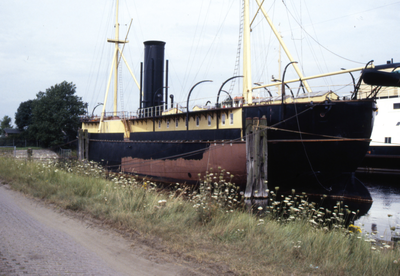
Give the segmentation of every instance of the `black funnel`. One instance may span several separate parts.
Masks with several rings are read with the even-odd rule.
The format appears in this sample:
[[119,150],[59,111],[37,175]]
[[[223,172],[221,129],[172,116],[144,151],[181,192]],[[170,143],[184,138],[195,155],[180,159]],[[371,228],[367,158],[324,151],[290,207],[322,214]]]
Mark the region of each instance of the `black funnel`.
[[163,77],[164,65],[164,54],[165,42],[159,41],[144,41],[145,48],[144,55],[144,73],[143,96],[143,108],[146,108],[154,106],[158,106],[163,104],[163,91],[164,81]]

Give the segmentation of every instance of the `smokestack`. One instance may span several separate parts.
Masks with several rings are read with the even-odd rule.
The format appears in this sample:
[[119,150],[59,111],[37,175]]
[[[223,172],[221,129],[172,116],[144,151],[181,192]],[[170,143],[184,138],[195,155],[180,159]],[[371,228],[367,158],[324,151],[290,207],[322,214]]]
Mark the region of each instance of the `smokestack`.
[[164,99],[163,94],[164,81],[163,77],[164,65],[164,54],[165,42],[159,41],[144,41],[145,48],[144,55],[144,73],[143,96],[143,108],[162,105]]

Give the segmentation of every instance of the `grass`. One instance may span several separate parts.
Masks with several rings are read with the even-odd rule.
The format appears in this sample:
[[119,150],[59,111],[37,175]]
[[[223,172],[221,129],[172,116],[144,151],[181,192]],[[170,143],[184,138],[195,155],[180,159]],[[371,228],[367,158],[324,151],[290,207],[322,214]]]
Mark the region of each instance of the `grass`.
[[203,180],[198,190],[194,190],[178,185],[167,190],[160,190],[150,181],[139,181],[133,177],[127,177],[121,174],[107,175],[102,168],[93,163],[84,163],[30,162],[1,157],[0,162],[0,178],[9,183],[12,188],[39,198],[63,208],[86,213],[120,228],[135,231],[146,237],[157,237],[171,251],[180,253],[197,260],[226,264],[239,275],[307,275],[311,274],[324,275],[398,275],[400,270],[400,252],[397,246],[377,242],[370,236],[360,234],[357,227],[349,228],[345,227],[346,216],[356,215],[339,204],[332,211],[320,209],[314,204],[310,203],[305,195],[294,195],[283,198],[277,197],[275,192],[271,192],[270,205],[249,211],[244,205],[237,193],[237,189],[230,181],[230,174],[221,170],[217,172],[210,172]]

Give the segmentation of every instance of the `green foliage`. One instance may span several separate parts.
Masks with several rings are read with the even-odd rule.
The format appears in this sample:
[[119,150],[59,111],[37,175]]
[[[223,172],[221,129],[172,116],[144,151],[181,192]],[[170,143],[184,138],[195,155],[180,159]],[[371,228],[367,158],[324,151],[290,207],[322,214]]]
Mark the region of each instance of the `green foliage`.
[[20,130],[23,130],[32,124],[32,110],[34,102],[34,100],[29,100],[21,103],[18,108],[16,113],[15,114],[15,122],[17,126]]
[[157,245],[166,244],[175,252],[201,261],[226,264],[239,275],[399,275],[400,264],[400,251],[397,243],[380,241],[355,226],[347,228],[342,224],[347,211],[340,204],[331,212],[327,212],[309,202],[305,194],[280,197],[271,191],[270,204],[254,210],[261,218],[249,210],[244,210],[236,196],[234,185],[230,181],[230,175],[222,170],[207,174],[196,192],[179,185],[173,190],[159,190],[155,184],[146,180],[140,181],[133,177],[122,174],[107,173],[99,166],[93,162],[73,163],[61,163],[54,160],[42,163],[0,157],[0,174],[2,182],[9,182],[11,187],[51,202],[62,208],[84,212],[122,229],[130,230],[142,235],[150,243],[154,240]]
[[[211,168],[200,182],[198,189],[191,189],[186,194],[189,201],[194,203],[193,208],[195,208],[198,214],[200,221],[204,224],[211,222],[217,213],[225,213],[232,212],[243,207],[243,201],[239,197],[238,190],[240,189],[231,181],[234,176],[219,167],[217,172],[213,173]],[[178,182],[176,186],[179,186]]]
[[85,105],[80,97],[76,96],[76,86],[72,83],[64,81],[49,88],[44,92],[38,92],[36,100],[30,103],[32,113],[30,117],[29,112],[29,103],[22,105],[21,103],[21,126],[25,126],[25,124],[29,123],[29,119],[33,120],[29,126],[29,135],[33,138],[41,141],[44,147],[52,146],[63,143],[66,140],[73,140],[76,136],[77,131],[79,127],[79,115],[85,114]]
[[5,115],[2,120],[0,120],[1,124],[0,122],[0,134],[3,134],[3,130],[8,128],[12,128],[11,122],[11,118],[9,116]]

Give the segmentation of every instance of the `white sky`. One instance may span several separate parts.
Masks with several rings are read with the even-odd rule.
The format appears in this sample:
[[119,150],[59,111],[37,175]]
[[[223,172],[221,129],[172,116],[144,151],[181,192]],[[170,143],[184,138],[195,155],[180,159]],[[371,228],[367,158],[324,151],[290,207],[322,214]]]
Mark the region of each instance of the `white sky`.
[[[103,102],[114,45],[106,42],[107,38],[114,38],[115,0],[0,0],[0,119],[7,115],[13,118],[20,103],[35,98],[37,93],[63,81],[73,82],[77,87],[77,94],[89,103],[90,114],[97,103]],[[120,38],[124,40],[131,17],[133,21],[124,53],[138,80],[140,63],[143,59],[143,42],[147,40],[161,40],[166,42],[166,58],[170,61],[169,94],[175,94],[175,101],[185,101],[190,88],[200,80],[210,79],[214,82],[198,85],[190,98],[198,100],[192,104],[204,104],[209,100],[215,104],[217,92],[223,81],[233,76],[237,51],[241,0],[193,0],[189,1],[177,0],[166,1],[162,0],[120,0]],[[360,66],[373,59],[377,65],[393,58],[395,62],[400,62],[400,54],[397,43],[400,32],[400,23],[398,17],[400,10],[400,1],[394,0],[334,0],[286,0],[287,10],[281,1],[265,0],[265,6],[296,60],[300,65],[306,76]],[[252,41],[258,44],[253,49],[253,82],[269,83],[272,75],[278,77],[278,59],[279,47],[259,14],[253,24]],[[139,92],[123,66],[122,98],[124,111],[134,111],[138,108]],[[347,74],[310,85],[329,85],[328,89],[344,93],[350,89],[340,89],[343,85],[351,82],[351,77]],[[293,70],[289,66],[285,80],[294,78]],[[289,62],[282,54],[282,69]],[[231,95],[240,94],[237,84]],[[302,31],[291,14],[304,26]],[[106,109],[111,111],[111,97]],[[230,82],[223,89],[229,90]],[[325,48],[338,55],[328,52]]]

